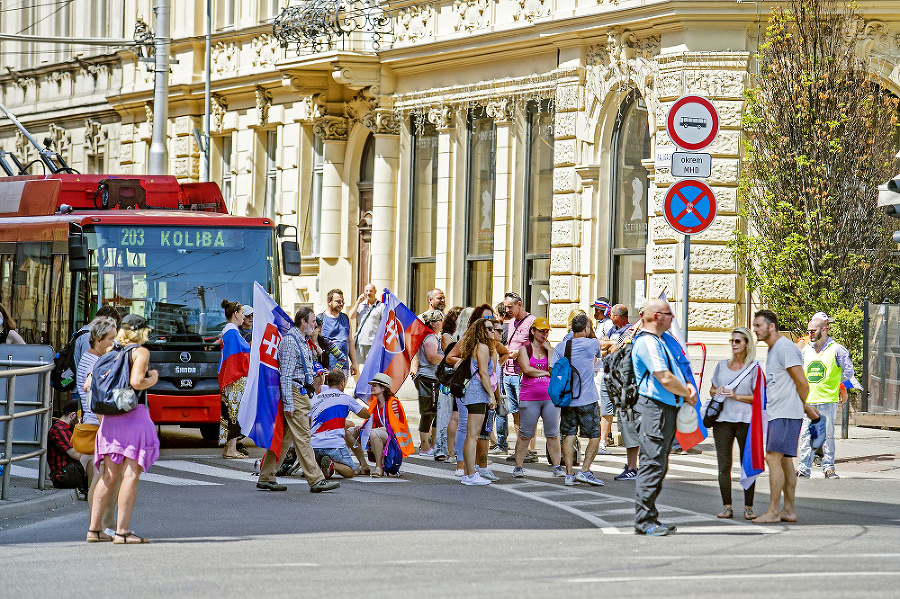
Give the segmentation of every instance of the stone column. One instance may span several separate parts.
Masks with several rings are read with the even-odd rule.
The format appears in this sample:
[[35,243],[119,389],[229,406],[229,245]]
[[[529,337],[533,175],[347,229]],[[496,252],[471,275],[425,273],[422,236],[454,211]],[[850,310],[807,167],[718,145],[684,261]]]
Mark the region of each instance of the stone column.
[[373,212],[371,254],[371,280],[379,290],[385,287],[393,290],[397,289],[396,270],[395,266],[398,262],[395,241],[397,230],[397,183],[399,171],[399,138],[400,122],[398,118],[391,110],[378,109],[367,115],[364,123],[374,134],[375,165],[373,187]]
[[451,206],[453,197],[452,188],[453,180],[454,152],[453,135],[454,131],[453,112],[449,106],[429,110],[428,121],[436,126],[438,135],[437,189],[437,228],[435,276],[435,286],[445,291],[448,307],[457,303],[452,300],[461,289],[461,281],[456,281],[452,275],[451,258],[452,249],[453,221]]
[[324,157],[320,242],[320,255],[322,259],[340,258],[342,232],[341,227],[342,218],[341,209],[343,202],[343,178],[345,153],[348,131],[348,122],[346,118],[328,115],[315,119],[314,124],[315,135],[323,139],[323,151]]
[[492,275],[492,289],[493,297],[490,301],[493,306],[500,301],[510,285],[515,258],[510,255],[510,236],[514,229],[514,211],[512,205],[515,185],[513,180],[514,174],[514,107],[507,98],[489,102],[486,108],[487,115],[494,119],[496,134],[495,165],[494,238],[493,252],[494,264]]
[[556,91],[555,116],[553,202],[551,232],[550,297],[550,320],[553,327],[566,327],[569,312],[583,302],[579,278],[581,235],[580,211],[576,194],[577,175],[575,167],[576,128],[563,126],[570,121],[574,122],[576,113],[582,108],[582,87],[578,78],[568,78],[560,81]]
[[[739,172],[743,95],[748,82],[747,74],[749,54],[742,52],[699,52],[659,57],[659,71],[656,87],[660,103],[656,135],[657,144],[673,144],[666,134],[664,116],[677,98],[688,93],[702,95],[712,100],[720,116],[720,132],[713,144],[702,151],[713,156],[711,177],[706,180],[716,195],[718,210],[716,220],[707,230],[691,238],[689,326],[692,341],[718,340],[719,334],[704,336],[703,332],[727,331],[746,322],[745,285],[744,277],[738,273],[726,244],[740,223],[737,214],[737,187]],[[662,203],[668,189],[675,180],[666,169],[655,173],[655,188],[650,207],[650,241],[648,249],[650,280],[648,297],[655,297],[667,286],[669,298],[681,299],[683,268],[683,237],[670,228],[662,215]],[[680,300],[672,305],[681,313]]]

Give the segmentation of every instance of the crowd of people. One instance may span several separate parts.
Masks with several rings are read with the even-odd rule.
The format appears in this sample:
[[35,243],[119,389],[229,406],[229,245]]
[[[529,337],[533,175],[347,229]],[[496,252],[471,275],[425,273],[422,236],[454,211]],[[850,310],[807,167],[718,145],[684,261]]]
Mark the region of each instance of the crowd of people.
[[[679,407],[698,403],[698,390],[678,367],[669,332],[674,316],[666,300],[650,300],[632,324],[627,307],[599,297],[593,304],[593,322],[582,309],[571,312],[567,334],[555,347],[549,342],[550,322],[527,312],[519,295],[509,291],[500,304],[446,308],[444,292],[434,288],[427,294],[428,309],[418,317],[429,329],[411,366],[419,404],[418,455],[455,463],[462,485],[483,486],[499,479],[489,466],[489,458],[513,461],[512,477],[527,477],[526,465],[539,462],[534,443],[541,422],[550,472],[566,485],[605,485],[590,469],[597,454],[607,454],[615,417],[626,460],[615,481],[635,481],[636,505],[635,533],[663,537],[676,529],[659,521],[656,502],[668,469]],[[301,469],[312,493],[339,489],[338,477],[397,475],[396,461],[417,451],[409,421],[396,393],[403,382],[380,372],[371,377],[368,404],[347,393],[346,388],[369,354],[385,309],[369,284],[346,315],[341,290],[328,292],[328,309],[318,315],[308,306],[298,310],[277,351],[284,422],[276,439],[259,464],[258,490],[286,491],[276,477]],[[743,518],[759,523],[796,521],[795,493],[797,477],[809,476],[815,448],[823,446],[822,468],[827,478],[838,478],[834,470],[834,421],[837,404],[847,399],[842,384],[855,376],[847,350],[828,336],[829,318],[820,312],[811,319],[799,347],[778,332],[778,316],[766,309],[754,314],[753,331],[739,326],[730,333],[732,356],[715,365],[709,396],[703,409],[714,436],[723,509],[718,518],[734,518],[732,467],[734,442],[743,457],[755,401],[765,380],[768,417],[765,454],[770,484],[770,505],[760,517],[754,513],[754,483],[744,488]],[[146,390],[158,381],[145,347],[150,329],[145,319],[106,307],[77,335],[77,389],[50,433],[48,454],[53,484],[83,490],[90,504],[89,542],[144,543],[129,527],[139,479],[158,457],[160,444],[146,406]],[[219,380],[221,392],[223,458],[248,458],[237,415],[247,378],[252,307],[225,300]],[[91,411],[92,372],[102,356],[115,349],[130,359],[130,385],[139,395],[137,408],[124,414],[100,416]],[[603,378],[603,361],[629,343],[639,397],[633,415],[616,408]],[[576,383],[572,401],[560,408],[551,401],[549,387],[554,364],[566,357]],[[81,410],[80,424],[96,427],[93,454],[76,452],[70,439]],[[758,339],[769,347],[765,367],[754,357]],[[441,371],[461,373],[461,390],[441,378]],[[581,457],[578,437],[588,440]],[[0,306],[4,324],[12,321]],[[353,412],[363,423],[348,420]]]

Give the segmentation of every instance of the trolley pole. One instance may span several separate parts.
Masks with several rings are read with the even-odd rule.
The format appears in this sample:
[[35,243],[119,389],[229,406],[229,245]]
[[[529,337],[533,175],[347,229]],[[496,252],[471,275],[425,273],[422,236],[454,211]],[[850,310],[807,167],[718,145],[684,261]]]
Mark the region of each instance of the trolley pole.
[[212,0],[207,0],[206,5],[206,32],[205,55],[205,76],[204,101],[203,146],[200,148],[203,153],[203,160],[201,172],[201,181],[207,182],[210,181],[210,151],[211,129],[210,124],[211,102],[211,26]]
[[169,14],[169,0],[155,0],[154,10],[155,16],[154,51],[155,64],[154,68],[155,72],[153,117],[152,136],[149,154],[148,174],[155,175],[167,174],[168,170],[167,134],[168,108],[169,59],[170,45]]

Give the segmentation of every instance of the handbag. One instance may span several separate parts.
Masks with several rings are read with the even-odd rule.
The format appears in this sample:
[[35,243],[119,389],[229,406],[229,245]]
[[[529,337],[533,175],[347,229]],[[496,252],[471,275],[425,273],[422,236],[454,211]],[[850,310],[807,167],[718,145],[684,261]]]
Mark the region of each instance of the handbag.
[[72,432],[71,441],[73,448],[79,453],[86,455],[93,455],[95,451],[95,440],[99,425],[80,423],[76,424]]
[[[712,426],[718,419],[724,406],[725,396],[717,394],[711,398],[706,408],[703,419],[704,426],[708,428]],[[733,389],[741,382],[758,363],[754,362],[754,364],[742,370],[729,384],[725,385],[726,388]]]

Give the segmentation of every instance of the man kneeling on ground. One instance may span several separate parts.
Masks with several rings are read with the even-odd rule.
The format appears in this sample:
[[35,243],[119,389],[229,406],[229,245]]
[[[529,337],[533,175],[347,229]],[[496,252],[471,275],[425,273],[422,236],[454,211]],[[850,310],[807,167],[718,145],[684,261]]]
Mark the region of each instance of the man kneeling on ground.
[[361,474],[367,469],[364,460],[361,465],[361,470],[357,471],[349,447],[356,441],[347,431],[347,418],[351,409],[356,414],[366,420],[370,415],[364,403],[345,393],[346,375],[341,369],[337,368],[328,372],[325,377],[325,383],[320,392],[313,396],[310,415],[311,421],[311,444],[317,461],[326,477],[330,479],[331,473],[336,472],[345,478],[352,478],[354,474]]

